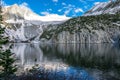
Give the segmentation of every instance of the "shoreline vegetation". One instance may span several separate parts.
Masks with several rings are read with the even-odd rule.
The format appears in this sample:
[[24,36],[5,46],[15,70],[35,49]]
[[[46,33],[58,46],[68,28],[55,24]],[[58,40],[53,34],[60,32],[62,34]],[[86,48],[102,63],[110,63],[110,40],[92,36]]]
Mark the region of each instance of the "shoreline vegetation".
[[[98,47],[98,46],[93,46],[92,44],[91,48],[90,48],[90,46],[89,46],[89,49],[91,49],[90,52],[91,52],[91,54],[88,52],[88,54],[85,55],[85,54],[81,52],[81,54],[78,53],[78,54],[77,53],[76,54],[70,54],[66,52],[66,54],[61,53],[59,51],[57,52],[57,51],[51,52],[52,54],[48,53],[49,52],[51,51],[49,49],[53,50],[53,49],[55,49],[55,48],[51,48],[50,46],[48,47],[47,45],[46,47],[42,47],[42,50],[43,52],[46,53],[44,54],[44,57],[48,55],[45,55],[45,54],[47,54],[53,56],[54,57],[56,55],[57,56],[57,59],[61,59],[64,60],[65,63],[74,66],[76,69],[77,67],[75,67],[76,64],[78,67],[87,68],[85,69],[86,70],[86,69],[92,69],[92,70],[95,69],[96,71],[98,70],[98,71],[103,71],[104,74],[107,72],[107,74],[106,74],[107,77],[107,74],[111,73],[111,71],[116,72],[117,74],[119,74],[120,72],[119,71],[120,71],[120,67],[119,67],[120,65],[119,65],[120,64],[115,62],[116,61],[117,57],[119,58],[119,55],[116,54],[116,53],[114,53],[114,50],[111,50],[111,49],[115,49],[113,47],[110,49],[111,51],[109,51],[109,48],[108,48],[109,46],[103,46],[103,45],[101,45],[102,46],[102,48],[105,48],[106,51],[105,52],[109,51],[108,53],[105,54],[103,51],[104,54],[98,52],[96,52],[92,49],[93,47]],[[73,80],[79,80],[79,78],[81,78],[81,76],[79,76],[79,78],[77,79],[78,76],[74,75],[74,76],[67,76],[68,75],[64,76],[64,74],[66,74],[66,71],[64,70],[63,72],[65,72],[60,75],[60,76],[58,76],[60,72],[61,73],[62,72],[57,70],[57,69],[54,69],[54,70],[53,69],[48,69],[48,68],[46,70],[45,65],[47,65],[48,63],[41,65],[41,63],[36,64],[36,62],[34,63],[36,66],[33,67],[32,66],[30,66],[30,69],[29,66],[27,64],[23,64],[24,65],[25,69],[23,70],[23,72],[21,71],[23,69],[23,67],[21,69],[18,69],[18,72],[21,71],[21,74],[17,75],[13,77],[14,78],[14,80],[28,80],[29,79],[29,80],[72,80],[72,79],[67,79],[72,77],[73,78]],[[69,47],[73,47],[67,44],[69,47],[66,47],[65,49],[68,49]],[[113,78],[113,80],[115,79],[115,77],[111,77],[111,76],[109,78]],[[34,62],[35,58],[33,58],[31,62],[33,61]],[[34,48],[34,46],[30,44],[31,47]],[[118,75],[116,79],[119,79],[119,76]],[[83,50],[86,49],[87,50],[85,47],[85,46],[84,46],[84,49],[82,49]],[[30,55],[29,58],[27,56],[25,58],[27,57],[29,61]],[[69,67],[69,66],[64,65],[65,67]],[[52,64],[51,67],[55,67]],[[80,80],[86,80],[86,79],[80,79]],[[110,52],[113,51],[113,53],[109,53]],[[117,57],[112,55],[117,55]],[[71,50],[67,50],[71,52]],[[27,52],[28,54],[32,54]],[[26,53],[24,55],[28,55]],[[89,55],[93,55],[93,56],[89,56]],[[52,45],[52,47],[55,47]],[[97,50],[97,48],[94,49]],[[81,56],[81,55],[84,55],[84,56]],[[29,68],[26,68],[26,66]],[[109,80],[109,79],[106,79],[106,80]],[[67,45],[65,44],[64,46]],[[77,50],[75,50],[76,52]],[[35,55],[35,53],[33,53]],[[77,57],[75,55],[77,55]],[[60,63],[61,65],[63,65]],[[62,76],[61,78],[60,76]],[[60,79],[58,79],[60,77]],[[76,79],[74,79],[75,77]],[[45,46],[45,45],[42,45]],[[100,50],[100,51],[103,49]],[[39,45],[39,46],[41,46]],[[53,55],[53,54],[55,54]],[[92,58],[90,59],[90,58]],[[26,60],[26,61],[28,61]],[[80,64],[78,65],[78,64]],[[18,43],[19,44],[19,43]],[[84,45],[84,44],[83,44]],[[87,45],[86,45],[87,46]],[[27,47],[28,48],[28,47]],[[47,47],[47,48],[46,47]],[[59,47],[60,48],[60,47]],[[63,47],[64,48],[64,47]],[[77,48],[77,47],[76,47]],[[56,49],[57,50],[57,49]],[[81,50],[81,49],[80,49]],[[104,51],[104,50],[103,50]],[[45,52],[44,52],[45,51]],[[92,52],[91,51],[92,51]],[[39,54],[39,53],[38,53]],[[99,55],[98,54],[99,54]],[[100,54],[101,54],[101,55]],[[50,57],[50,56],[49,57]],[[116,59],[115,59],[116,58]],[[56,63],[57,64],[57,63]],[[32,67],[32,68],[31,67]],[[57,67],[56,67],[57,68]],[[63,68],[62,68],[63,69]],[[83,69],[84,70],[84,69]],[[88,70],[89,71],[89,70]],[[56,79],[57,78],[57,79]],[[89,79],[88,79],[89,80]]]
[[[46,69],[44,64],[40,66],[39,67],[36,63],[36,65],[29,69],[28,68],[22,72],[20,74],[18,69],[18,71],[17,71],[18,73],[16,73],[10,77],[8,77],[10,78],[6,80],[87,80],[85,79],[91,80],[91,79],[93,80],[93,78],[86,73],[82,71],[84,70],[82,68],[80,69],[79,67],[78,72],[75,72],[76,68],[72,67],[71,66],[70,70],[74,70],[73,71],[72,73],[69,73],[69,69],[68,70],[67,66],[63,65],[65,66],[62,65],[62,67],[60,64],[59,68],[57,67],[56,66],[54,70],[51,66],[51,69],[49,65],[48,68],[47,67]],[[0,79],[3,80],[5,79]]]
[[[91,57],[90,58],[91,54],[90,55],[81,57],[81,54],[78,56],[72,54],[72,52],[68,53],[70,54],[65,54],[65,56],[59,52],[60,53],[54,52],[57,53],[57,57],[63,59],[61,60],[65,60],[64,62],[70,65],[74,66],[74,63],[75,65],[78,63],[82,68],[66,67],[64,70],[64,67],[58,68],[60,67],[56,68],[52,69],[53,68],[48,68],[46,69],[44,65],[40,66],[37,64],[30,69],[28,69],[28,68],[22,71],[22,69],[14,62],[16,61],[15,57],[13,57],[15,53],[13,53],[9,50],[11,49],[5,50],[3,49],[2,45],[4,45],[8,43],[8,37],[5,37],[3,36],[4,32],[4,28],[2,28],[3,21],[2,14],[2,10],[1,12],[2,6],[2,0],[0,0],[0,80],[94,80],[94,78],[89,75],[83,68],[92,69],[97,69],[102,71],[102,70],[106,72],[113,69],[117,74],[117,70],[120,70],[120,65],[117,65],[120,63],[111,63],[110,59],[112,59],[115,57],[111,56],[109,59],[109,61],[107,60],[105,55],[99,56],[96,54],[95,56]],[[107,28],[111,28],[111,29],[115,27],[120,28],[119,22],[118,22],[120,19],[120,13],[113,15],[107,15],[107,14],[96,16],[90,16],[84,17],[86,16],[81,17],[73,18],[67,21],[61,25],[58,25],[58,28],[53,29],[49,29],[44,32],[41,37],[46,39],[49,40],[53,38],[53,42],[58,42],[57,41],[58,35],[59,34],[64,31],[71,33],[69,34],[71,35],[77,32],[83,32],[85,29],[89,34],[94,35],[96,35],[95,31],[99,30],[103,31],[107,31]],[[21,41],[20,43],[33,43],[28,40],[26,41]],[[95,25],[91,29],[85,24],[89,24],[89,26],[93,25],[95,22]],[[117,36],[117,41],[115,42],[120,42],[120,36]],[[104,25],[107,27],[101,26],[101,24],[98,24],[98,26],[95,26],[100,22]],[[86,41],[87,41],[88,38],[86,36],[84,40],[83,38],[83,42]],[[118,80],[115,78],[110,76],[108,79],[112,78],[110,79],[114,79]],[[58,43],[50,43],[53,44],[59,44],[59,41],[61,41],[61,37],[60,40],[59,39]],[[98,43],[89,43],[89,44],[101,44],[102,43]],[[48,47],[47,48],[43,48],[46,52]],[[12,43],[17,43],[19,42],[9,42]],[[75,44],[73,43],[66,43],[67,44]],[[88,44],[88,43],[80,43],[81,44]],[[68,40],[70,39],[66,39],[66,42]],[[111,43],[112,45],[112,42],[108,42]],[[114,22],[114,24],[111,23]],[[33,40],[32,37],[31,40]],[[104,43],[106,42],[103,43],[102,44],[106,44]],[[66,44],[64,43],[62,43],[62,44]],[[77,26],[79,27],[74,27]],[[33,47],[32,44],[31,46]],[[74,56],[76,57],[71,57]],[[67,60],[68,57],[68,62]],[[93,58],[95,59],[90,59]],[[75,61],[77,62],[76,64]],[[92,19],[92,23],[91,21]],[[67,34],[66,32],[65,34]],[[91,53],[93,53],[92,51]],[[83,55],[85,55],[84,53]],[[98,59],[99,57],[99,61]],[[71,63],[72,61],[72,65]],[[81,23],[83,24],[80,24]],[[55,38],[55,41],[54,40]],[[120,44],[119,45],[120,47]],[[108,58],[108,55],[107,56]],[[87,58],[89,59],[86,59]],[[107,62],[104,62],[105,61]]]
[[[84,69],[84,68],[73,67],[69,67],[66,65],[62,65],[60,64],[56,67],[54,67],[54,64],[50,66],[51,65],[47,65],[47,68],[45,65],[47,64],[42,64],[41,66],[37,64],[31,68],[27,68],[22,72],[18,74],[16,73],[18,75],[14,75],[9,78],[9,80],[87,80],[85,79],[90,80],[94,80],[94,78],[87,73]],[[19,71],[20,70],[16,71],[19,72]]]
[[0,80],[9,80],[10,77],[11,79],[11,75],[12,77],[17,70],[16,65],[14,65],[15,60],[16,59],[12,58],[13,53],[10,53],[12,52],[8,49],[6,49],[2,46],[8,43],[9,41],[8,42],[8,37],[5,36],[5,28],[3,28],[3,24],[4,22],[2,12],[3,14],[2,9],[3,6],[2,5],[2,0],[0,0]]

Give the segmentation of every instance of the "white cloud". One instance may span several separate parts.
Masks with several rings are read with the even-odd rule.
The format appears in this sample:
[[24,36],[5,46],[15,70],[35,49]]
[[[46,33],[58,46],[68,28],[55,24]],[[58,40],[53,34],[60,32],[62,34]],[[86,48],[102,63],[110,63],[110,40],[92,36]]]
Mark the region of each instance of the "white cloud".
[[[29,20],[34,20],[45,21],[43,22],[48,21],[61,21],[70,19],[71,18],[64,15],[60,15],[51,13],[48,12],[50,11],[46,12],[48,11],[44,12],[42,12],[40,13],[44,16],[39,15],[33,12],[35,11],[31,10],[27,3],[23,2],[25,3],[19,4],[21,5],[15,4],[19,6],[17,7],[21,7],[19,8],[20,10],[18,11],[21,15],[22,13],[24,17],[24,19]],[[27,12],[22,12],[22,11],[26,11]],[[49,9],[47,10],[51,10],[53,9]],[[25,13],[28,12],[30,13]],[[10,6],[9,5],[9,7],[10,7]],[[22,9],[23,10],[21,10],[21,9]]]
[[60,10],[64,10],[64,15],[68,15],[75,7],[75,5],[74,5],[68,4],[70,5],[66,5],[63,7],[64,8]]
[[89,5],[86,6],[85,4],[84,8],[87,9]]
[[64,12],[64,15],[68,15],[72,9],[70,8]]
[[21,4],[19,5],[23,6],[28,6],[28,3],[24,2]]
[[4,0],[1,0],[0,5],[1,6],[10,6],[4,2]]
[[78,9],[75,9],[75,13],[82,12],[84,11],[80,8],[76,8]]
[[58,0],[53,0],[53,2],[58,2]]
[[62,5],[66,5],[67,4],[63,2]]
[[41,12],[42,15],[48,15],[50,13],[48,12]]
[[50,8],[45,11],[49,12],[53,10],[52,9]]
[[97,5],[101,2],[95,2],[94,5]]
[[67,17],[64,15],[53,14],[49,14],[49,15],[44,16],[41,18],[43,22],[44,21],[61,21],[70,19],[70,17]]
[[83,8],[76,7],[75,5],[69,4],[68,5],[63,3],[61,4],[65,4],[63,6],[63,8],[59,9],[58,12],[64,12],[64,15],[69,15],[71,13],[73,15],[75,15],[80,12],[85,12],[81,9]]
[[86,4],[87,2],[85,0],[81,0],[79,1]]
[[28,10],[32,11],[28,4],[29,3],[24,2],[23,3],[18,5],[17,3],[17,5],[22,8]]
[[96,1],[94,0],[87,0],[90,1]]
[[50,9],[47,10],[52,11],[51,7]]
[[41,21],[61,21],[66,20],[71,18],[69,17],[67,17],[64,15],[53,14],[48,12],[41,12],[41,14],[45,15],[40,17]]
[[61,12],[62,10],[63,9],[59,9],[58,12]]
[[75,6],[76,5],[69,4],[67,5],[66,5],[62,8],[66,8],[66,9],[70,8],[74,8]]
[[18,6],[21,6],[19,7],[25,8],[31,10],[29,7],[28,3],[24,2]]

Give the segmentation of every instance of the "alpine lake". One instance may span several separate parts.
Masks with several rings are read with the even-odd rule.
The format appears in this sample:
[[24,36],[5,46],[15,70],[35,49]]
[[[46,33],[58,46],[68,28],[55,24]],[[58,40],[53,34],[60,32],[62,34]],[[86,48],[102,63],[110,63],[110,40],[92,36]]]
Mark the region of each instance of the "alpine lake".
[[[14,55],[16,59],[16,63],[19,69],[18,70],[18,74],[27,70],[31,68],[33,68],[33,66],[37,66],[38,70],[44,69],[45,70],[49,72],[49,75],[47,76],[49,79],[50,80],[120,80],[120,46],[116,44],[106,44],[108,43],[100,44],[81,44],[77,43],[71,44],[57,44],[39,43],[11,43],[7,45],[11,46],[11,49],[10,47],[11,52],[15,53]],[[36,75],[36,76],[41,77],[40,75]]]

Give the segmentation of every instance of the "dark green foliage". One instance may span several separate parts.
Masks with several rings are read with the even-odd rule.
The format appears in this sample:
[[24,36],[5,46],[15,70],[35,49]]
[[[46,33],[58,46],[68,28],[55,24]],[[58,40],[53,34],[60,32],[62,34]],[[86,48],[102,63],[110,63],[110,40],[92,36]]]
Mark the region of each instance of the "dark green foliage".
[[56,24],[57,28],[49,30],[49,29],[44,32],[43,33],[41,38],[44,38],[49,39],[45,37],[47,36],[45,35],[48,35],[50,40],[54,35],[54,37],[58,37],[57,36],[60,32],[67,31],[71,34],[76,33],[76,32],[79,33],[83,30],[81,29],[84,29],[88,31],[90,33],[94,30],[102,30],[104,31],[110,28],[115,28],[119,27],[120,29],[120,26],[119,26],[113,23],[118,23],[116,22],[120,21],[120,14],[119,12],[115,14],[105,14],[93,16],[82,16],[74,18],[71,19],[61,24],[57,25]]
[[7,37],[4,37],[3,33],[4,35],[4,28],[1,27],[1,24],[0,26],[0,44],[4,44],[8,42],[8,41]]
[[0,16],[0,21],[2,21],[2,16]]
[[[2,45],[4,45],[8,42],[8,38],[4,36],[5,28],[2,27],[3,20],[2,17],[1,13],[2,15],[2,9],[1,11],[2,7],[1,4],[0,4],[0,80],[2,79],[3,80],[9,80],[10,76],[11,76],[15,73],[17,69],[16,68],[13,64],[15,61],[12,57],[13,54],[9,51],[11,50],[3,50]],[[0,3],[2,2],[1,1],[1,0],[0,1]]]
[[2,67],[3,68],[1,72],[0,73],[1,76],[0,77],[3,77],[3,79],[8,79],[13,73],[14,75],[14,71],[15,73],[17,69],[15,68],[17,67],[12,64],[16,61],[11,57],[13,54],[11,54],[10,50],[7,50],[3,52],[0,52],[0,56],[1,54],[0,59],[0,64]]

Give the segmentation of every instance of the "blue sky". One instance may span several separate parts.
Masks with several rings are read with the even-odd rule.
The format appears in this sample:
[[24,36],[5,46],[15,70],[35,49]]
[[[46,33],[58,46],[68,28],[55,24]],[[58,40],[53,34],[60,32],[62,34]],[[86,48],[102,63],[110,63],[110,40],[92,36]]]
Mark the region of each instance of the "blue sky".
[[109,0],[4,0],[4,3],[8,5],[18,4],[20,4],[18,5],[23,4],[27,6],[31,9],[36,13],[42,16],[49,14],[53,14],[64,15],[68,17],[71,17],[80,16],[85,12],[91,8],[96,2],[105,2]]

